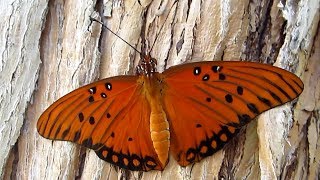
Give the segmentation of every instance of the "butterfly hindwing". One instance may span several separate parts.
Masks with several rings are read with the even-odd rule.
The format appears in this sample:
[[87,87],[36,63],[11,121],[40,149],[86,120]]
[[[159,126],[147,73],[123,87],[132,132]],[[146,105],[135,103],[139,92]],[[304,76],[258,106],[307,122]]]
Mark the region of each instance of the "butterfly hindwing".
[[105,142],[103,146],[95,152],[100,158],[117,165],[132,170],[148,171],[151,170],[162,170],[164,167],[161,166],[156,153],[153,147],[152,141],[150,135],[150,126],[149,122],[150,112],[150,107],[145,97],[140,95],[135,97],[131,99],[128,105],[122,110],[120,114],[115,117],[114,122],[108,128],[104,134],[101,142]]
[[178,163],[183,166],[198,161],[212,154],[222,148],[224,144],[234,136],[239,128],[247,123],[261,113],[265,111],[294,99],[302,92],[303,84],[299,78],[293,74],[284,70],[268,65],[246,62],[201,62],[176,66],[167,70],[163,73],[165,86],[163,104],[170,123],[171,133],[171,145],[170,149]]
[[150,109],[149,105],[142,91],[142,85],[139,81],[139,76],[119,76],[98,81],[80,88],[64,96],[50,106],[40,117],[37,125],[38,131],[43,137],[50,139],[71,141],[89,148],[95,150],[97,155],[102,159],[126,169],[145,171],[155,169],[159,170],[164,169],[160,165],[153,147],[150,135],[149,125]]

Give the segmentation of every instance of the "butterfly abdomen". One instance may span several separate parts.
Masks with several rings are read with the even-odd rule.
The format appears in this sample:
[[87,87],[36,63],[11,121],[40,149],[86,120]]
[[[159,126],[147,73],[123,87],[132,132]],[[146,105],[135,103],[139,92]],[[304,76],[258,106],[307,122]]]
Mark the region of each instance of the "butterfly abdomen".
[[154,148],[163,167],[167,164],[169,151],[170,141],[170,139],[169,124],[163,111],[161,112],[151,112],[150,117],[150,129],[151,137],[153,144]]
[[144,80],[144,87],[145,93],[151,109],[150,116],[150,133],[153,146],[160,162],[162,167],[164,168],[168,161],[170,141],[170,137],[169,124],[167,120],[166,115],[163,109],[161,101],[161,94],[160,94],[162,86],[161,81],[158,81],[160,77],[158,73],[154,73],[151,77],[144,77],[143,82]]

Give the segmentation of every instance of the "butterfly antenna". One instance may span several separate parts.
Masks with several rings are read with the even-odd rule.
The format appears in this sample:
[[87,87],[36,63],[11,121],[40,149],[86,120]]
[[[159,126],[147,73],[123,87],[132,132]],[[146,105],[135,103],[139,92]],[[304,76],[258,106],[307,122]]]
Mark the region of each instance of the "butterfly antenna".
[[160,35],[160,33],[162,30],[164,26],[164,25],[168,18],[173,7],[178,1],[179,0],[176,0],[171,7],[167,16],[166,17],[165,21],[164,22],[156,36],[156,37],[150,50],[150,52],[151,52],[159,35]]
[[109,28],[104,24],[100,21],[94,18],[90,17],[90,20],[93,21],[94,21],[100,24],[105,28],[110,31],[110,32],[116,36],[132,48],[141,55],[144,55],[139,51],[135,48],[135,47],[130,44],[125,40],[118,35]]

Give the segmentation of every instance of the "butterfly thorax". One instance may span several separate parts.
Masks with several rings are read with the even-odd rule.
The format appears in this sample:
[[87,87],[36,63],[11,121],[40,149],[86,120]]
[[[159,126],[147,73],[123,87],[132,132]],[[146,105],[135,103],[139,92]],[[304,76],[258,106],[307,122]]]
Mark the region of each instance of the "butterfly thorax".
[[144,93],[149,104],[151,110],[150,115],[150,129],[151,137],[155,151],[161,164],[160,166],[164,168],[168,161],[169,148],[170,144],[170,139],[169,124],[167,120],[166,115],[163,109],[162,102],[162,94],[161,94],[163,87],[163,78],[161,74],[156,71],[156,62],[154,58],[149,58],[143,61],[142,61],[141,65],[137,67],[137,71],[140,76],[140,80],[143,85],[143,95]]
[[143,57],[140,62],[138,66],[136,68],[136,73],[137,75],[152,76],[155,72],[156,74],[156,69],[157,63],[156,59],[153,58],[149,55],[143,55]]

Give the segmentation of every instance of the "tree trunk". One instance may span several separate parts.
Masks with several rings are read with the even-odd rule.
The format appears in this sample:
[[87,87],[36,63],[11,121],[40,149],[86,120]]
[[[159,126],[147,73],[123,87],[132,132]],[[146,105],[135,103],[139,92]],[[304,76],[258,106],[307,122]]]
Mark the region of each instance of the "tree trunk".
[[[237,0],[221,1],[180,0],[176,3],[168,0],[145,0],[65,1],[59,0],[43,1],[35,0],[30,2],[4,1],[0,6],[0,12],[2,16],[0,43],[1,58],[0,65],[0,79],[1,83],[0,96],[0,141],[2,145],[0,152],[0,174],[3,179],[154,179],[296,179],[316,179],[320,177],[320,120],[320,68],[319,64],[320,50],[320,31],[319,18],[320,0],[262,1]],[[42,112],[57,99],[76,88],[96,80],[116,75],[133,74],[139,59],[139,54],[121,40],[95,22],[90,22],[90,16],[100,19],[111,29],[129,43],[143,52],[150,52],[150,47],[154,44],[151,55],[158,60],[158,70],[163,71],[171,66],[183,63],[207,60],[244,60],[272,64],[290,71],[300,76],[306,86],[303,93],[297,100],[266,112],[250,123],[235,138],[216,154],[186,168],[180,167],[172,157],[164,171],[136,172],[121,169],[99,159],[92,150],[88,150],[70,142],[52,141],[43,138],[37,133],[36,126],[37,121]]]

